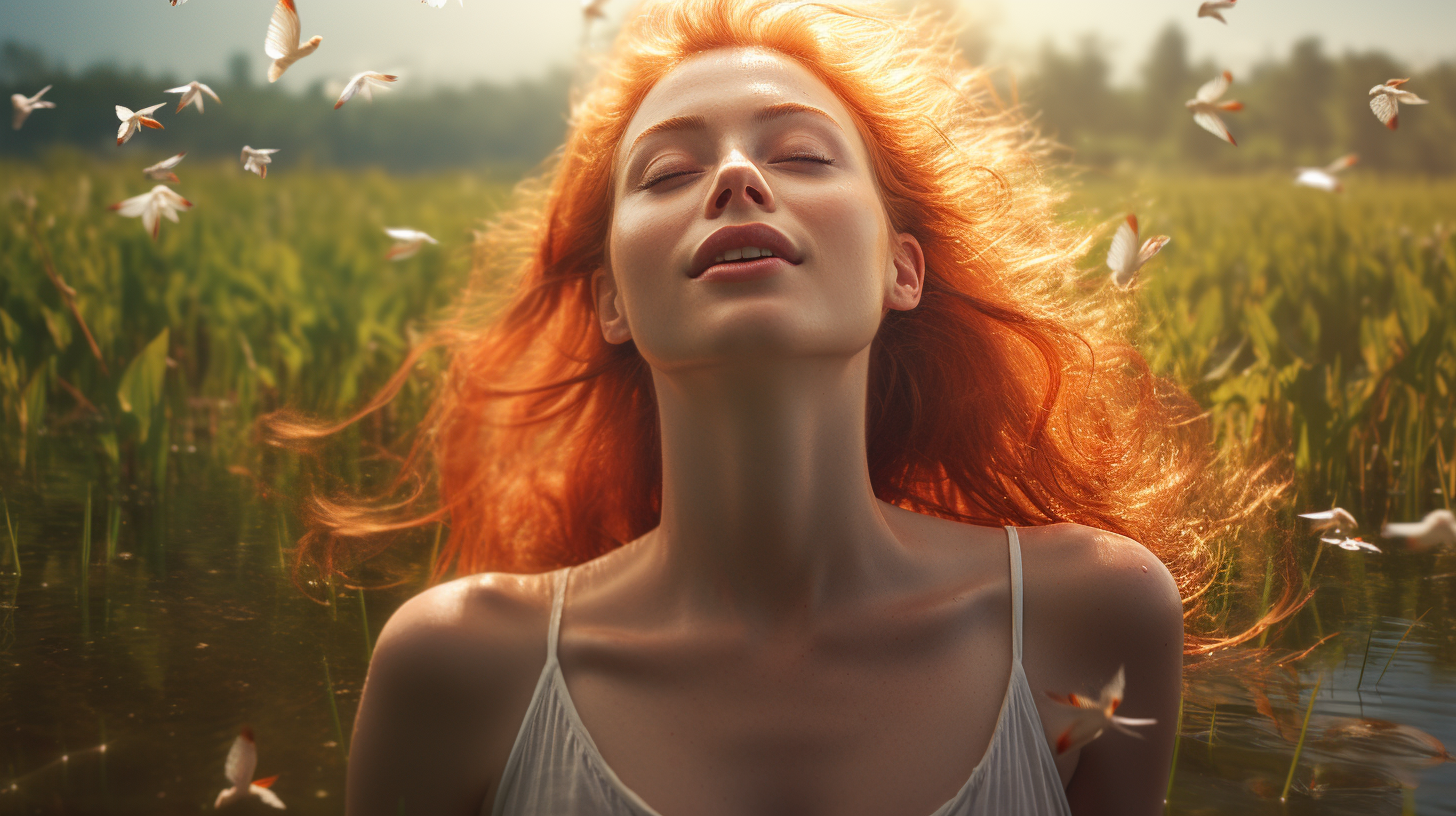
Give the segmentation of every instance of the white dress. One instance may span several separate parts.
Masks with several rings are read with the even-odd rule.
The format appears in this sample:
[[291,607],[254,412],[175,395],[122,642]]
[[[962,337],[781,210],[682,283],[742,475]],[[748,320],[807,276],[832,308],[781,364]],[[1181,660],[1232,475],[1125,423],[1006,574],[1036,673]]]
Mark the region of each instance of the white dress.
[[[569,567],[557,572],[549,630],[547,659],[505,767],[490,816],[661,816],[622,782],[602,757],[576,711],[555,654]],[[1070,816],[1069,805],[1022,664],[1022,573],[1019,543],[1014,527],[1006,527],[1010,552],[1014,643],[1010,678],[989,748],[956,795],[928,816],[1016,815],[1021,816]]]

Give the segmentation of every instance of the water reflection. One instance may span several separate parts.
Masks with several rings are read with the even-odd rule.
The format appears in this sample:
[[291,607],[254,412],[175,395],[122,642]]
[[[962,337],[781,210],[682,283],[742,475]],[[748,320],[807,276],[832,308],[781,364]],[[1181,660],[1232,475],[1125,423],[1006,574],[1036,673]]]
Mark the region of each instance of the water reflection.
[[[288,520],[271,501],[259,501],[253,474],[230,473],[203,452],[189,455],[165,503],[140,488],[91,484],[93,528],[90,565],[82,568],[89,453],[53,440],[35,450],[27,473],[0,477],[19,536],[22,574],[0,573],[0,810],[28,813],[194,813],[209,809],[224,784],[223,762],[242,725],[251,725],[258,747],[257,777],[280,776],[273,787],[292,813],[340,813],[348,743],[372,637],[395,608],[423,585],[423,577],[383,591],[320,586],[321,605],[292,586],[279,555]],[[1320,559],[1317,597],[1266,654],[1240,649],[1188,665],[1179,752],[1169,810],[1178,814],[1456,814],[1456,764],[1445,751],[1456,738],[1456,580],[1430,578],[1456,573],[1456,556],[1395,552],[1378,558],[1331,550]],[[1293,778],[1288,772],[1317,679],[1322,678]],[[1288,779],[1288,802],[1279,800]]]

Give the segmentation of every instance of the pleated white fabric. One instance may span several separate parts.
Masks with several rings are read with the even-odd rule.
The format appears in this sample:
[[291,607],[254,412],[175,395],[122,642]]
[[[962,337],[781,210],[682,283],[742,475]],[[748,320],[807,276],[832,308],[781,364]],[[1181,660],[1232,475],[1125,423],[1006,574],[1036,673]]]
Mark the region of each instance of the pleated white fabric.
[[[661,816],[622,782],[604,760],[582,722],[569,695],[557,659],[557,639],[566,584],[570,567],[557,571],[548,638],[548,657],[505,768],[490,816]],[[1019,543],[1015,529],[1008,526],[1014,630],[1012,671],[995,730],[987,752],[956,795],[928,816],[1070,816],[1070,810],[1022,664],[1022,573]]]

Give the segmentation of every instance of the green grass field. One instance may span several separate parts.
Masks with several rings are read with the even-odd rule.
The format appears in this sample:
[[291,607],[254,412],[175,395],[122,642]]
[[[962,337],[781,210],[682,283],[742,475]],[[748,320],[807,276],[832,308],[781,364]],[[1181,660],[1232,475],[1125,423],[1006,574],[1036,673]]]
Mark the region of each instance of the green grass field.
[[[168,444],[210,433],[218,457],[234,456],[249,418],[286,402],[331,417],[355,407],[397,364],[411,336],[453,298],[469,271],[471,231],[506,200],[510,184],[464,173],[399,178],[381,173],[295,170],[260,179],[232,164],[182,163],[176,188],[196,205],[153,242],[136,219],[119,217],[106,206],[151,188],[138,168],[57,153],[45,163],[0,165],[9,187],[0,251],[7,272],[0,284],[0,396],[4,404],[6,457],[21,464],[33,435],[78,426],[118,468],[164,480]],[[1141,346],[1157,370],[1185,384],[1212,413],[1220,444],[1258,443],[1295,453],[1300,501],[1357,507],[1371,523],[1448,504],[1456,485],[1456,239],[1453,235],[1456,183],[1354,175],[1341,195],[1296,188],[1284,177],[1086,179],[1076,182],[1066,216],[1081,224],[1114,224],[1124,211],[1138,212],[1145,234],[1167,233],[1173,240],[1127,295],[1141,305]],[[402,263],[385,261],[386,225],[430,231],[441,243]],[[1108,228],[1086,258],[1088,286],[1104,286]],[[406,394],[398,418],[416,417],[423,400]],[[47,272],[48,264],[75,296],[68,298]],[[96,341],[93,353],[70,303]]]

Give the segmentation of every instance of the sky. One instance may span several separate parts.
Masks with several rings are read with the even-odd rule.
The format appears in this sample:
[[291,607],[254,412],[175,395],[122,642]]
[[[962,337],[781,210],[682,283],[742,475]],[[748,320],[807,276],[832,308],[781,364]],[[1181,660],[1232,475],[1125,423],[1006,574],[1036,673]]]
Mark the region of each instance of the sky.
[[[1199,0],[959,0],[996,42],[990,62],[1023,65],[1045,41],[1069,48],[1089,32],[1106,44],[1116,84],[1132,83],[1155,35],[1170,21],[1178,21],[1189,36],[1193,59],[1208,58],[1237,72],[1263,59],[1284,56],[1293,42],[1311,34],[1323,39],[1328,53],[1377,49],[1396,55],[1418,69],[1442,60],[1456,59],[1456,0],[1242,0],[1225,14],[1230,24],[1195,17]],[[416,87],[538,77],[554,66],[571,66],[582,40],[581,0],[450,0],[439,10],[417,0],[297,0],[305,38],[319,33],[325,39],[317,53],[292,67],[279,82],[299,89],[319,79],[336,83],[361,70],[396,72]],[[0,38],[36,47],[74,70],[99,62],[177,73],[182,79],[223,76],[228,57],[241,50],[252,56],[254,72],[261,78],[268,61],[261,51],[274,0],[190,0],[174,8],[165,0],[0,0]],[[597,28],[597,45],[632,5],[628,0],[608,0],[607,28]]]

